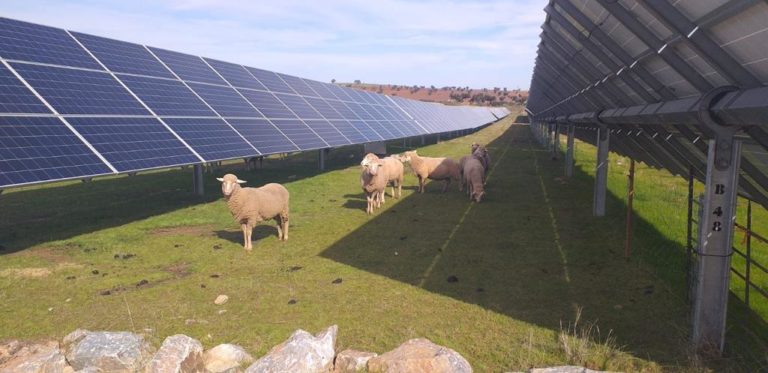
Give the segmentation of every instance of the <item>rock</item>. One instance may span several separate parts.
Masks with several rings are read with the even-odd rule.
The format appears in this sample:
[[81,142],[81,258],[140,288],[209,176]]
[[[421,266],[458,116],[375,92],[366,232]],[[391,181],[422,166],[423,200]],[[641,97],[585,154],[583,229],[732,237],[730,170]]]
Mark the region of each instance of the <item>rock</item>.
[[335,344],[338,327],[334,325],[314,336],[303,330],[298,330],[293,333],[288,340],[276,346],[265,356],[258,360],[246,370],[246,373],[292,372],[297,373],[328,372],[332,369],[335,352]]
[[137,372],[141,370],[146,362],[151,356],[152,348],[141,336],[128,332],[95,332],[79,329],[64,337],[64,345],[66,353],[66,359],[75,370],[90,368],[107,372]]
[[534,368],[529,371],[531,373],[599,373],[599,371],[592,370],[587,368],[576,366],[557,366],[559,367],[539,368]]
[[59,347],[58,343],[54,341],[43,343],[28,344],[17,341],[11,341],[0,346],[0,360],[2,363],[0,366],[0,372],[5,373],[33,373],[64,372],[66,368],[72,369],[67,364],[65,357]]
[[371,372],[385,372],[389,373],[412,372],[439,373],[471,373],[472,369],[468,362],[459,354],[455,351],[451,349],[437,345],[426,339],[412,339],[404,343],[395,349],[375,358],[369,359],[367,369]]
[[188,336],[179,334],[167,337],[156,354],[148,364],[145,373],[170,373],[197,372],[202,370],[203,356],[203,348],[200,342]]
[[245,351],[242,347],[231,344],[221,344],[205,352],[203,357],[205,370],[212,373],[237,372],[242,372],[241,366],[249,364],[253,362],[253,357]]
[[361,372],[365,370],[368,362],[371,358],[378,356],[376,353],[351,350],[345,350],[336,355],[334,371],[336,373],[346,373]]
[[220,295],[215,299],[214,303],[217,305],[221,305],[225,304],[228,300],[229,299],[227,295]]

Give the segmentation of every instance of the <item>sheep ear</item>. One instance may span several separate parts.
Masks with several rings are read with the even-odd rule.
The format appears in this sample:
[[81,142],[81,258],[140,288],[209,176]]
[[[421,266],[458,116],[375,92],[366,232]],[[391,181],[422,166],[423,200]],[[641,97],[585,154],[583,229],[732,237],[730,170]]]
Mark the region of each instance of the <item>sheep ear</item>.
[[223,178],[215,178],[219,181],[222,182],[224,181]]
[[239,184],[243,184],[247,182],[248,181],[242,181],[244,180],[237,179],[237,183]]

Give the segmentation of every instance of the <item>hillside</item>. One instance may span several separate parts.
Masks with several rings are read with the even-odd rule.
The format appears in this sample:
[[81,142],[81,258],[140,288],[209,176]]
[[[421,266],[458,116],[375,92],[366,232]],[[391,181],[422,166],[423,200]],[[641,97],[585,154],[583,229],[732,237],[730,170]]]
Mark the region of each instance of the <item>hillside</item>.
[[480,89],[474,89],[467,87],[436,87],[392,85],[386,84],[356,83],[337,83],[337,85],[411,99],[448,104],[467,104],[500,106],[526,102],[528,97],[528,92],[516,89],[512,90],[497,87],[490,89],[486,88]]

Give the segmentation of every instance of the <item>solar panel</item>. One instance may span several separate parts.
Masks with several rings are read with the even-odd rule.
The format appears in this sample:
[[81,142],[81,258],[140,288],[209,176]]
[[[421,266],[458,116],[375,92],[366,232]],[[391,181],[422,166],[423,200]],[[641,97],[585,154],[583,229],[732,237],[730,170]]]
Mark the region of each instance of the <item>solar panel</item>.
[[0,64],[0,112],[5,113],[51,113],[49,109],[9,70],[4,66]]
[[66,120],[109,162],[120,172],[124,172],[197,163],[201,162],[192,152],[157,120],[153,118],[73,117]]
[[215,84],[226,85],[226,82],[199,57],[158,48],[150,47],[149,49],[170,69],[182,80]]
[[262,84],[244,67],[240,65],[206,58],[205,61],[231,85],[235,87],[262,90],[266,91],[268,89]]
[[270,154],[296,151],[301,150],[295,145],[281,132],[272,124],[267,119],[228,119],[229,123],[252,144],[264,154]]
[[152,76],[166,78],[174,78],[173,74],[164,66],[142,45],[115,40],[81,33],[73,32],[72,35],[78,40],[103,64],[112,72],[135,74]]
[[18,185],[80,177],[87,177],[108,174],[112,172],[75,134],[66,127],[60,119],[51,117],[22,117],[0,116],[0,186],[4,187]]
[[255,107],[265,116],[270,119],[281,119],[296,118],[296,115],[271,93],[267,92],[257,91],[245,89],[239,89],[238,91]]
[[100,65],[82,48],[75,41],[65,30],[4,18],[0,18],[0,57],[9,60],[28,61],[40,63],[95,69],[101,69]]
[[325,120],[303,120],[307,125],[330,146],[342,146],[351,144],[351,142],[329,122]]
[[108,73],[102,72],[17,63],[12,63],[12,67],[49,103],[61,114],[141,115],[151,115],[136,99]]
[[311,106],[302,98],[298,96],[285,94],[275,93],[275,97],[276,97],[286,106],[294,113],[300,118],[305,119],[322,119],[322,116]]
[[143,77],[133,76],[121,76],[120,80],[159,116],[216,116],[215,113],[188,88],[181,82],[177,80],[173,80]]
[[196,83],[189,83],[189,86],[209,105],[220,115],[224,117],[243,117],[258,118],[263,117],[258,111],[235,90],[232,88]]
[[245,68],[269,90],[273,92],[283,93],[287,93],[296,94],[277,74],[273,72],[255,68],[249,67]]
[[319,98],[309,97],[304,97],[308,104],[309,104],[326,119],[343,119],[343,116],[339,113],[324,100]]
[[240,136],[236,131],[221,119],[211,118],[164,118],[163,121],[187,143],[192,148],[202,157],[207,161],[213,161],[260,155],[260,153]]
[[332,92],[328,86],[328,84],[308,79],[303,79],[306,84],[311,87],[314,92],[321,97],[325,99],[329,99],[338,100],[339,98]]
[[329,146],[303,122],[299,120],[272,120],[276,127],[283,133],[295,144],[302,150],[308,150],[325,148]]
[[349,123],[370,141],[380,141],[385,140],[385,137],[375,130],[364,121],[360,120],[349,120]]
[[368,142],[373,140],[363,135],[358,129],[349,122],[344,120],[330,120],[330,123],[348,139],[351,143],[356,144]]
[[276,74],[298,94],[304,96],[319,97],[319,94],[314,91],[303,79],[296,77],[284,74]]

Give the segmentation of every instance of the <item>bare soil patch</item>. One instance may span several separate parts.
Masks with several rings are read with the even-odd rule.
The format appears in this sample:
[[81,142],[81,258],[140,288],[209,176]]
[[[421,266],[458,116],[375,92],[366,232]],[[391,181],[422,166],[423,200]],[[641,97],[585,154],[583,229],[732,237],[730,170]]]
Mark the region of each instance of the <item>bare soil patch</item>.
[[150,231],[150,234],[157,237],[174,236],[182,235],[191,236],[210,236],[214,235],[213,226],[209,224],[204,225],[192,226],[185,226],[162,228],[154,229]]

